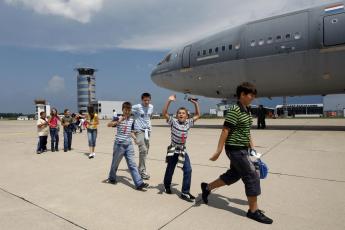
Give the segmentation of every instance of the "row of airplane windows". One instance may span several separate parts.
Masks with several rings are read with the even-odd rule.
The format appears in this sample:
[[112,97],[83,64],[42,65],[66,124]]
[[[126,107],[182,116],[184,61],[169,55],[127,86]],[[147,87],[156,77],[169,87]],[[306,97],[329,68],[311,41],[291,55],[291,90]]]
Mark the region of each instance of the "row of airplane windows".
[[[197,52],[197,56],[205,55],[210,54],[217,53],[220,51],[220,47],[216,47],[216,48],[213,49],[213,48],[208,49],[208,53],[206,49],[201,51],[199,51]],[[251,47],[255,47],[257,45],[261,46],[265,44],[265,40],[263,39],[259,39],[258,41],[254,40],[251,41],[250,44]],[[302,37],[300,33],[298,32],[296,32],[293,36],[294,39],[297,40],[301,39]],[[283,40],[283,36],[281,35],[277,35],[275,39],[276,42],[280,42]],[[274,41],[273,37],[268,37],[267,41],[266,39],[266,44],[272,44]],[[285,35],[285,40],[291,40],[292,36],[293,35],[289,33]],[[233,49],[233,45],[229,43],[228,50],[232,50]],[[221,51],[225,51],[226,50],[226,46],[224,44],[221,48]],[[235,46],[235,49],[238,50],[240,49],[240,44],[239,44]]]
[[[227,48],[224,44],[221,48],[221,51],[225,51],[226,49],[231,50],[233,49],[233,45],[231,44],[229,44]],[[207,54],[207,50],[201,50],[203,51],[198,51],[197,54],[197,56],[205,55]],[[220,47],[216,47],[214,50],[214,53],[218,53],[220,51]],[[211,47],[208,51],[208,54],[212,54],[213,53],[213,49]],[[240,44],[237,44],[235,47],[236,50],[239,50],[240,48]]]

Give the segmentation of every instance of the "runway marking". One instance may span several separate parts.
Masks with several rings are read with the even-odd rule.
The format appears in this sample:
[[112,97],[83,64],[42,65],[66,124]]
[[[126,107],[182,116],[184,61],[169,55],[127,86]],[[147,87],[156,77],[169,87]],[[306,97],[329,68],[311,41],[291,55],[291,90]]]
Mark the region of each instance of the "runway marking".
[[272,151],[273,149],[277,147],[281,144],[287,140],[293,135],[297,133],[297,130],[295,130],[286,137],[282,140],[277,143],[271,147],[265,152],[262,153],[262,156],[266,155]]
[[6,193],[20,199],[25,202],[29,204],[39,208],[40,209],[44,210],[44,211],[49,213],[67,222],[68,222],[73,225],[80,228],[81,229],[87,230],[88,229],[72,221],[57,214],[41,206],[30,201],[25,198],[15,194],[6,190],[1,187],[0,186],[0,190],[1,190]]

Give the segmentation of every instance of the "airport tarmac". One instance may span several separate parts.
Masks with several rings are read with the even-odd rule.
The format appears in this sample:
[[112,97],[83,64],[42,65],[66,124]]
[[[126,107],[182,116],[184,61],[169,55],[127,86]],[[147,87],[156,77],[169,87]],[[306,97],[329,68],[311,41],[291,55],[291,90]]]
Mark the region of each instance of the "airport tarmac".
[[[135,190],[124,159],[121,164],[118,173],[118,184],[114,185],[103,183],[108,174],[112,157],[112,149],[115,132],[113,128],[107,128],[104,120],[99,127],[95,159],[88,159],[87,154],[88,149],[86,133],[73,135],[72,152],[62,152],[63,139],[60,131],[60,152],[48,152],[39,155],[35,153],[37,142],[35,121],[0,121],[0,141],[2,149],[0,156],[0,229],[118,229],[297,229],[324,229],[341,230],[345,229],[345,139],[345,119],[301,119],[267,120],[268,130],[258,130],[253,127],[252,134],[257,150],[264,154],[263,159],[269,166],[270,172],[267,179],[261,180],[262,194],[259,198],[259,205],[275,222],[271,225],[264,225],[246,218],[247,203],[242,182],[215,190],[209,197],[209,206],[200,202],[200,185],[202,181],[210,182],[226,171],[229,166],[229,162],[224,153],[215,163],[208,160],[215,150],[223,120],[200,120],[195,128],[191,128],[187,146],[193,169],[191,193],[198,197],[195,203],[189,203],[178,198],[182,182],[182,171],[176,168],[173,180],[173,195],[164,194],[162,183],[165,170],[165,152],[170,139],[170,131],[163,120],[153,120],[153,129],[148,160],[148,169],[151,176],[149,189],[144,192]],[[49,137],[47,147],[50,148]]]

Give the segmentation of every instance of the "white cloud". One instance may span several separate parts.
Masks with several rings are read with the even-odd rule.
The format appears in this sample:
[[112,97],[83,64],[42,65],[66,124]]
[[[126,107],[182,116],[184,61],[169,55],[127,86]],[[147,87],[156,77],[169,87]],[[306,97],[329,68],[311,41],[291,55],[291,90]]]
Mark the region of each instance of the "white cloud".
[[42,14],[48,14],[61,16],[78,21],[82,23],[86,23],[90,21],[91,15],[101,10],[103,4],[103,0],[5,0],[6,3],[14,5],[22,5],[27,8],[32,9],[36,12]]
[[[249,21],[328,3],[339,0],[218,0],[211,1],[203,0],[172,0],[168,1],[156,0],[53,0],[4,0],[11,5],[21,5],[28,7],[41,14],[49,14],[58,15],[82,22],[82,24],[70,23],[64,23],[52,18],[43,18],[46,20],[39,20],[31,15],[19,13],[13,16],[14,20],[2,17],[0,8],[0,29],[2,33],[0,40],[0,45],[12,45],[48,48],[60,51],[85,52],[118,48],[152,50],[167,50],[191,41],[199,39],[205,36]],[[1,28],[1,21],[11,23],[9,28],[6,23]]]
[[55,75],[49,80],[48,85],[45,90],[48,93],[56,94],[61,93],[65,91],[65,82],[64,78],[61,77],[57,75]]

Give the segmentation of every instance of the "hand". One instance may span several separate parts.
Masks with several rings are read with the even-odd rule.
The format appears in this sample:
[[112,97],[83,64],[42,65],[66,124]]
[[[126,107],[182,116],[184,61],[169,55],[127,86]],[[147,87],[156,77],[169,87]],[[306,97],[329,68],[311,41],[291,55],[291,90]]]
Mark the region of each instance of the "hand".
[[194,98],[190,98],[190,100],[188,100],[194,104],[197,104],[198,103],[198,99]]
[[219,158],[220,154],[221,153],[217,152],[213,154],[213,156],[208,160],[215,161]]
[[176,95],[172,95],[167,99],[170,101],[175,101],[176,99]]

